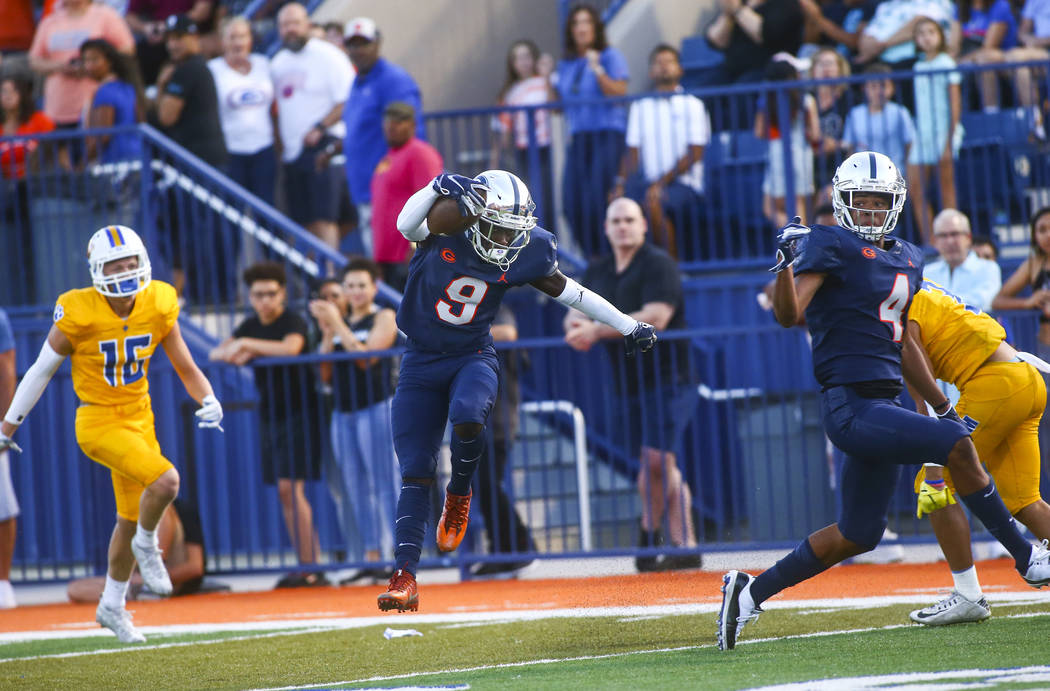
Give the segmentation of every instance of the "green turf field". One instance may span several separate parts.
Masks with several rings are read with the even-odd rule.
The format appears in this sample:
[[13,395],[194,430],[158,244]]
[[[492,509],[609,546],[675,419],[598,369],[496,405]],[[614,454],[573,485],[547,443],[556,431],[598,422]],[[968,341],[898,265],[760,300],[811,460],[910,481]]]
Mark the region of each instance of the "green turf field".
[[[1050,602],[1033,605],[993,604],[993,618],[985,623],[926,629],[907,623],[908,605],[846,610],[773,610],[745,629],[735,651],[719,652],[714,644],[714,614],[662,615],[623,617],[555,618],[513,622],[399,623],[396,616],[383,625],[358,628],[232,631],[187,635],[152,635],[145,646],[120,646],[108,637],[78,637],[0,645],[0,688],[35,689],[228,689],[309,686],[336,688],[467,685],[475,689],[514,687],[544,689],[636,689],[658,684],[668,688],[732,689],[840,678],[838,688],[859,688],[859,681],[842,679],[867,675],[1042,667],[1022,673],[974,672],[950,681],[942,677],[907,679],[907,689],[958,688],[978,682],[985,688],[1050,688]],[[387,640],[381,635],[387,626],[418,629],[424,636]]]

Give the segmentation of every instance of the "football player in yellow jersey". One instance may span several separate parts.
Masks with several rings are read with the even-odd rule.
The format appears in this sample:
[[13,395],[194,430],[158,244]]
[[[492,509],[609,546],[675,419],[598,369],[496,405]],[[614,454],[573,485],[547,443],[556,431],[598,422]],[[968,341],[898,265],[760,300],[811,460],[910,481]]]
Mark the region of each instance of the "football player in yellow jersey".
[[[972,425],[976,423],[971,436],[979,457],[992,475],[1008,511],[1046,544],[1050,535],[1050,506],[1040,496],[1040,456],[1037,431],[1046,402],[1046,389],[1042,377],[1030,362],[1045,366],[1038,358],[1018,351],[1005,342],[1006,332],[996,320],[931,281],[924,281],[909,310],[906,338],[925,350],[934,377],[954,385],[962,392],[955,410]],[[990,609],[983,596],[973,563],[968,520],[952,495],[951,478],[946,468],[929,463],[919,471],[915,483],[918,496],[917,516],[927,513],[953,575],[955,589],[948,598],[910,614],[912,620],[929,626],[982,620],[990,616]],[[926,404],[918,405],[922,413]]]
[[110,542],[106,582],[96,613],[97,622],[113,631],[122,642],[141,642],[146,639],[136,630],[124,605],[128,584],[136,560],[146,586],[159,595],[169,595],[173,589],[157,543],[156,528],[163,513],[179,491],[179,474],[161,452],[156,436],[146,377],[149,360],[157,346],[161,344],[190,396],[203,405],[196,413],[201,427],[221,428],[222,410],[210,384],[191,357],[177,322],[179,308],[173,286],[152,279],[147,251],[136,232],[124,226],[107,226],[94,233],[87,247],[93,287],[68,291],[58,298],[51,329],[37,359],[22,379],[0,428],[0,449],[21,450],[11,438],[42,394],[51,377],[66,357],[71,357],[74,389],[80,401],[75,424],[77,443],[89,458],[111,469],[118,517]]

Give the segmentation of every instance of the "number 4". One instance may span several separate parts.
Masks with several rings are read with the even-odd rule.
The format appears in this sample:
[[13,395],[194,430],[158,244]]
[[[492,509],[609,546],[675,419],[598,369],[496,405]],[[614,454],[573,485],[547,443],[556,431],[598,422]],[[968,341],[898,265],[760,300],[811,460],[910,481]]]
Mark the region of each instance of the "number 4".
[[910,282],[906,274],[897,273],[891,292],[879,306],[879,320],[892,325],[893,342],[900,342],[903,334],[903,326],[902,319],[910,294]]

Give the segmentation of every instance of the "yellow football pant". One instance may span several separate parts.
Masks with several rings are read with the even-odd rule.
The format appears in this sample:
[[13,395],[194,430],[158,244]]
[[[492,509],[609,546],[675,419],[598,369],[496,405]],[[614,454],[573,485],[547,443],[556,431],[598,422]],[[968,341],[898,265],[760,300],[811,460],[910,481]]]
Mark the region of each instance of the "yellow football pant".
[[[968,415],[979,423],[972,437],[978,456],[994,479],[999,493],[1007,509],[1014,514],[1039,499],[1040,459],[1038,436],[1039,423],[1046,403],[1046,388],[1040,373],[1029,364],[1021,362],[997,362],[983,364],[966,384],[956,409],[960,416]],[[925,468],[921,468],[915,481],[916,492],[925,475]],[[955,491],[946,467],[944,473],[947,484]]]
[[110,469],[111,473],[118,516],[137,523],[139,512],[139,503],[143,490],[173,466],[161,453],[160,446],[156,438],[153,413],[148,396],[136,403],[120,406],[81,405],[77,410],[75,428],[78,445],[88,457]]

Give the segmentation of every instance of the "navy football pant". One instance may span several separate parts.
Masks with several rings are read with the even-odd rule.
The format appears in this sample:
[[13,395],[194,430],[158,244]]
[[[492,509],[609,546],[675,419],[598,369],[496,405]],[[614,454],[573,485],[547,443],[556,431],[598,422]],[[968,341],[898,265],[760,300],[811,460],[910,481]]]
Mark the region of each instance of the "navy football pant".
[[399,379],[392,403],[392,425],[395,447],[402,475],[402,489],[399,497],[395,533],[396,544],[395,555],[396,566],[414,573],[420,557],[429,511],[429,486],[435,477],[437,456],[447,424],[476,423],[485,425],[498,391],[499,362],[493,347],[489,346],[478,351],[452,355],[408,349],[402,358]]

